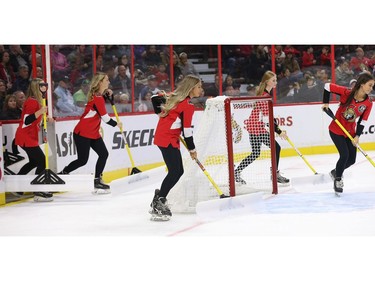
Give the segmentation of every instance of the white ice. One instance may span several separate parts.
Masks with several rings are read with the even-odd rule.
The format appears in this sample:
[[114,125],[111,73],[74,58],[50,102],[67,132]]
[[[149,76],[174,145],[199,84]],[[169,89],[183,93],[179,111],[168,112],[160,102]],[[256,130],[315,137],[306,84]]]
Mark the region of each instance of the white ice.
[[[244,268],[257,264],[255,271],[262,271],[269,277],[268,266],[284,270],[280,263],[287,257],[302,268],[322,263],[334,268],[335,262],[330,259],[333,253],[339,251],[340,255],[332,257],[345,266],[350,258],[361,259],[364,253],[356,254],[359,249],[373,250],[373,240],[367,240],[375,235],[375,168],[362,154],[358,153],[356,164],[348,169],[344,175],[344,192],[340,198],[334,195],[331,181],[319,184],[310,180],[316,177],[299,156],[280,158],[280,169],[284,176],[292,179],[291,188],[281,188],[278,195],[265,197],[260,208],[247,213],[225,216],[221,219],[210,221],[193,214],[174,214],[169,222],[150,222],[148,211],[154,189],[159,187],[165,175],[165,167],[142,172],[150,177],[130,184],[126,178],[111,182],[112,195],[93,196],[90,189],[85,192],[71,192],[56,194],[53,202],[45,203],[34,203],[31,199],[25,202],[0,208],[0,235],[4,237],[3,244],[9,244],[11,251],[16,244],[23,246],[27,251],[36,250],[46,251],[45,246],[56,248],[63,253],[68,250],[70,263],[75,259],[75,249],[81,248],[90,253],[86,259],[93,263],[101,264],[101,260],[120,263],[119,259],[128,259],[131,252],[130,262],[148,260],[155,255],[179,269],[180,261],[191,262],[198,268],[203,266],[200,262],[210,264],[213,273],[233,258]],[[335,165],[339,154],[304,156],[319,174],[327,174]],[[104,246],[105,252],[110,249],[112,255],[119,254],[118,258],[100,255],[95,258],[95,247],[100,251]],[[301,280],[317,280],[319,273],[310,273],[310,277],[304,276]],[[191,280],[195,276],[191,271],[177,280]],[[302,259],[295,255],[289,256],[290,252],[297,254],[308,254]],[[228,273],[219,273],[218,278],[224,278]],[[138,263],[129,270],[138,271]],[[13,237],[27,237],[26,242]],[[354,280],[366,280],[365,276],[357,277]],[[250,280],[251,272],[250,268],[249,275],[244,280]],[[166,240],[162,237],[175,237]],[[174,262],[175,255],[180,257]],[[144,267],[140,264],[139,272]],[[294,280],[292,273],[289,280]],[[219,253],[227,253],[225,257]],[[194,258],[186,258],[191,254]],[[370,156],[375,154],[372,150]],[[237,280],[243,280],[238,276]]]

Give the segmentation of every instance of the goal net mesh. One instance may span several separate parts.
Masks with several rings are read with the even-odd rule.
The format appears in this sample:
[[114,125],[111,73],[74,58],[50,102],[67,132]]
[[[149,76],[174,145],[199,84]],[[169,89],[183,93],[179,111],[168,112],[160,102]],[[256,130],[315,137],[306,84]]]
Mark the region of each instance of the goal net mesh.
[[[247,98],[241,99],[232,99],[222,96],[214,98],[208,99],[201,119],[198,128],[194,133],[194,140],[199,160],[220,190],[227,195],[231,194],[237,196],[259,191],[272,193],[273,187],[271,173],[271,150],[269,146],[270,138],[268,133],[268,139],[254,134],[249,134],[249,128],[259,126],[259,120],[267,129],[270,117],[262,113],[257,117],[262,118],[253,123],[254,117],[250,118],[255,108],[267,108],[268,101]],[[201,201],[219,199],[218,191],[195,161],[191,159],[189,154],[185,149],[181,148],[183,155],[184,174],[167,196],[172,212],[194,212],[196,204]],[[259,143],[260,152],[255,161],[251,161],[251,156],[254,152],[251,145],[250,135],[255,143]],[[235,169],[242,163],[243,170],[238,174],[247,183],[238,183],[234,177]],[[229,106],[224,105],[229,102]]]

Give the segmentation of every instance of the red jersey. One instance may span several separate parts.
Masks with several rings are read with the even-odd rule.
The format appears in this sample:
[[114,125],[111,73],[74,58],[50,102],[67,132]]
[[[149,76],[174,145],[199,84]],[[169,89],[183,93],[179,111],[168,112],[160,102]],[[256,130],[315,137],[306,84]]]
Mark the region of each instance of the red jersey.
[[188,102],[191,100],[188,96],[184,101],[180,102],[177,106],[170,111],[168,115],[159,119],[156,129],[154,139],[154,144],[161,147],[168,147],[170,143],[174,148],[180,148],[180,144],[179,137],[183,129],[185,138],[192,136],[192,120],[194,112],[194,105]]
[[[248,132],[253,135],[258,135],[268,133],[268,130],[266,129],[266,125],[264,117],[268,119],[269,113],[268,106],[267,102],[263,101],[257,101],[254,106],[249,117],[249,118],[244,121],[245,126]],[[264,92],[261,96],[269,96],[268,92]]]
[[332,56],[328,53],[326,54],[322,53],[320,56],[321,65],[330,65],[331,57]]
[[363,71],[363,67],[368,68],[371,63],[370,59],[366,57],[364,57],[361,59],[360,59],[356,57],[352,57],[350,61],[350,66],[352,70],[357,71]]
[[[340,104],[341,104],[336,112],[335,116],[337,119],[350,134],[353,137],[355,137],[356,129],[356,119],[362,116],[362,121],[367,121],[371,111],[372,107],[372,103],[368,97],[364,101],[357,102],[354,98],[349,105],[344,107],[342,104],[346,102],[349,95],[350,95],[351,89],[341,86],[334,84],[329,84],[329,92],[331,92],[340,95]],[[345,133],[341,129],[333,119],[329,126],[329,130],[338,135],[342,135],[346,137]]]
[[155,75],[159,84],[163,83],[164,81],[164,83],[169,81],[169,77],[167,73],[157,72]]
[[38,101],[34,98],[27,98],[24,104],[21,116],[21,120],[17,129],[15,136],[15,144],[24,147],[34,147],[39,146],[39,133],[41,120],[43,115],[41,115],[35,120],[31,124],[27,125],[24,124],[25,120],[28,116],[33,114],[41,108],[41,106]]
[[309,67],[315,64],[313,63],[315,62],[313,62],[315,58],[314,59],[314,55],[313,53],[309,53],[305,51],[304,50],[302,57],[302,67]]
[[94,98],[90,101],[87,104],[84,112],[80,118],[80,120],[74,129],[74,133],[87,138],[93,139],[97,139],[101,137],[99,132],[100,128],[101,120],[102,118],[106,123],[111,119],[107,113],[103,96],[95,96],[94,94]]

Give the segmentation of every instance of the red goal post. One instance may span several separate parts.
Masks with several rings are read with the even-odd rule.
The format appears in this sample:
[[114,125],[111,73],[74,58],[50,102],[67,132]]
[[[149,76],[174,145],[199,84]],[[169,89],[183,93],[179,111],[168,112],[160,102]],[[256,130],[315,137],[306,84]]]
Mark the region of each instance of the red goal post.
[[[212,178],[225,195],[236,196],[261,191],[265,193],[278,194],[276,175],[275,133],[268,134],[274,131],[272,97],[232,97],[220,96],[213,98],[207,99],[205,109],[197,127],[194,131],[194,137],[198,158]],[[176,185],[170,192],[167,198],[171,207],[172,211],[179,212],[194,211],[198,202],[219,198],[218,193],[204,174],[188,154],[183,153],[184,174]],[[240,166],[244,167],[240,174],[246,183],[242,184],[236,182],[234,170]],[[258,136],[258,129],[252,129],[261,126],[267,129],[260,132],[264,134]],[[256,160],[246,161],[256,155]],[[253,115],[259,112],[255,119]]]
[[[268,110],[268,116],[266,115],[263,120],[265,124],[268,123],[268,132],[274,132],[274,121],[272,97],[262,97],[228,97],[224,100],[226,124],[226,137],[228,144],[228,162],[229,184],[230,196],[236,196],[236,189],[234,173],[234,169],[230,168],[235,166],[236,152],[235,146],[236,140],[235,142],[233,131],[236,125],[233,125],[233,121],[237,123],[236,118],[240,118],[248,115],[238,114],[241,116],[235,116],[236,111],[249,109],[249,118],[252,109],[260,103],[265,103],[265,105]],[[270,152],[269,156],[271,161],[270,166],[270,179],[272,183],[272,194],[278,194],[276,172],[276,154],[275,133],[269,134],[270,148]],[[251,168],[250,164],[247,169]],[[262,157],[267,157],[266,155]]]

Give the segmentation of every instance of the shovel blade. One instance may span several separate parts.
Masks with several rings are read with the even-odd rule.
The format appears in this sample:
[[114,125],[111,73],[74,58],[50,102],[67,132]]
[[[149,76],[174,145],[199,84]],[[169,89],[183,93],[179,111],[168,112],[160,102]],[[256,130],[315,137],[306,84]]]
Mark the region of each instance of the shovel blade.
[[296,177],[291,179],[291,184],[292,188],[296,190],[298,192],[309,192],[307,193],[314,192],[318,192],[330,190],[332,189],[333,182],[329,174],[317,174],[316,175],[308,176]]
[[263,203],[263,192],[254,193],[226,198],[217,199],[205,201],[198,202],[196,206],[196,214],[204,220],[212,220],[221,219],[229,216],[236,215],[244,215],[255,212],[259,211],[262,207]]

